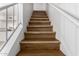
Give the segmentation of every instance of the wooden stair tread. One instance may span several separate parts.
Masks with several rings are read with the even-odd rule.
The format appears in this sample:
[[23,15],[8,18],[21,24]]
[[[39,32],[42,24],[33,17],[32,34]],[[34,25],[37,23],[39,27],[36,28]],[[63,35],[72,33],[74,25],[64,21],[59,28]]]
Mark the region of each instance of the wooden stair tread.
[[39,13],[41,14],[33,14],[32,17],[49,17],[45,14]]
[[43,31],[53,31],[52,28],[54,27],[27,27],[27,31],[40,31],[38,32]]
[[64,54],[59,50],[51,50],[53,49],[49,50],[44,50],[46,49],[42,50],[38,50],[35,49],[31,50],[23,50],[25,51],[21,50],[17,55],[20,56],[64,56]]
[[48,21],[30,21],[29,24],[29,26],[36,25],[38,25],[47,26],[45,25],[49,26],[50,24],[50,22]]
[[43,16],[48,16],[44,13],[33,13],[32,17],[33,16],[35,15],[40,16],[38,15]]
[[33,17],[36,18],[48,18],[48,16],[42,14],[38,15],[39,14],[31,16],[33,19]]
[[30,18],[33,19],[49,19],[47,18]]
[[52,31],[52,29],[43,29],[43,30],[39,28],[40,29],[27,29],[27,31],[37,31],[41,32],[46,31]]
[[37,38],[39,39],[35,38],[29,38],[31,39],[27,38],[25,38],[21,41],[54,41],[58,39],[52,38]]
[[51,21],[29,21],[32,22],[44,22],[42,23],[47,22],[47,23]]
[[40,11],[37,10],[32,11],[35,12],[42,12],[46,13],[46,11],[45,11],[41,10],[43,11],[39,10]]
[[53,40],[55,41],[23,41],[20,43],[61,43],[57,40]]
[[47,25],[30,25],[27,27],[51,27],[53,26]]
[[29,32],[31,31],[27,32],[26,31],[25,36],[27,38],[55,38],[56,32]]
[[43,34],[51,33],[55,33],[57,32],[47,31],[29,31],[26,33],[37,34],[42,34],[45,33]]
[[44,16],[48,16],[44,13],[33,13],[33,15],[32,16],[37,15],[40,16],[38,15],[42,16],[40,15]]

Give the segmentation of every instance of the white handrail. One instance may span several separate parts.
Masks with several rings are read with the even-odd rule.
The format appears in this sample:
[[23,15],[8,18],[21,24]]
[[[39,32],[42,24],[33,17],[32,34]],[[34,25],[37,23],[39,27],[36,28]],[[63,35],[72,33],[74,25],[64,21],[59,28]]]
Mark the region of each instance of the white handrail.
[[8,5],[7,5],[0,8],[0,11],[9,7],[17,4],[18,3],[13,3]]
[[79,26],[79,19],[75,17],[67,12],[63,10],[54,4],[47,4],[56,9],[63,14],[69,18],[69,20],[78,26]]

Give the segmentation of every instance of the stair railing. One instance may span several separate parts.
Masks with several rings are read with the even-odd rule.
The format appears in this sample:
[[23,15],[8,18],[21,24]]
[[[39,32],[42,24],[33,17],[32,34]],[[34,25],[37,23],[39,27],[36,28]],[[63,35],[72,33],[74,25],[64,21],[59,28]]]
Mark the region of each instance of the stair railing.
[[18,3],[13,3],[8,5],[7,5],[0,8],[0,51],[3,49],[6,44],[10,39],[14,33],[21,23],[19,17],[19,10],[18,6],[19,8]]

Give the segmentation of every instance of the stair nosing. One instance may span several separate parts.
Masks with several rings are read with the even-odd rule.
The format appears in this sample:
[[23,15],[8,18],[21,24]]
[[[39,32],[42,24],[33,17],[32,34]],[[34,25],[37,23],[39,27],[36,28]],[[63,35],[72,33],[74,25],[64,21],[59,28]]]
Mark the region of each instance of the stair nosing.
[[57,41],[21,41],[21,43],[60,43],[60,42],[56,40]]
[[27,31],[27,33],[54,33],[56,32],[50,31]]
[[35,25],[31,26],[33,25],[29,25],[26,27],[54,27],[50,25]]
[[49,22],[50,24],[50,21],[32,21],[34,20],[30,21],[31,22]]
[[28,31],[24,34],[30,33],[28,34],[53,34],[57,32],[51,32],[53,31],[49,32],[45,31],[46,32],[42,31],[44,32],[40,31],[41,32],[35,31]]
[[48,18],[30,18],[33,19],[50,19]]

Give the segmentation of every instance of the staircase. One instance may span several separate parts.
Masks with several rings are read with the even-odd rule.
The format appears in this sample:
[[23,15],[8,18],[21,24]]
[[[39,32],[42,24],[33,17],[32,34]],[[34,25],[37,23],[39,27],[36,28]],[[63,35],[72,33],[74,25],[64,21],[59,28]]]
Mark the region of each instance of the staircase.
[[56,33],[54,32],[53,32],[52,28],[54,27],[50,25],[50,22],[47,15],[45,11],[34,11],[30,21],[29,24],[28,28],[27,26],[27,31],[28,32],[24,33],[25,37],[24,40],[21,41],[20,45],[21,51],[16,55],[19,56],[64,56],[64,55],[60,50],[60,43],[55,37]]

